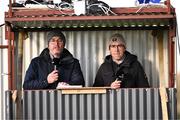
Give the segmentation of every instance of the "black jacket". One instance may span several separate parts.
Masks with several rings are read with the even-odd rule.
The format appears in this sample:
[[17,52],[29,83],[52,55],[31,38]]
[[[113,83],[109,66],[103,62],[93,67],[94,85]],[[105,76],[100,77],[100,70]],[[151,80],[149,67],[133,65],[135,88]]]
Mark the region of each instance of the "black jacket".
[[120,64],[119,65],[114,62],[113,63],[112,56],[110,55],[106,56],[105,61],[100,67],[97,73],[93,87],[94,86],[98,87],[106,86],[110,86],[112,82],[116,80],[117,78],[122,81],[121,83],[121,87],[124,88],[142,88],[149,87],[149,84],[145,73],[140,63],[138,62],[137,58],[138,57],[134,55],[129,53],[127,50],[125,53],[125,57],[124,61]]
[[58,81],[55,82],[51,84],[48,84],[47,79],[48,74],[52,72],[54,70],[54,66],[50,57],[48,48],[45,48],[39,56],[33,59],[32,60],[28,69],[26,72],[25,78],[23,86],[24,89],[56,89],[58,82],[65,82],[71,85],[83,85],[84,87],[84,80],[82,72],[80,66],[79,62],[77,59],[73,58],[72,54],[66,49],[64,49],[61,55],[59,64],[58,68],[57,68],[59,72],[59,76]]

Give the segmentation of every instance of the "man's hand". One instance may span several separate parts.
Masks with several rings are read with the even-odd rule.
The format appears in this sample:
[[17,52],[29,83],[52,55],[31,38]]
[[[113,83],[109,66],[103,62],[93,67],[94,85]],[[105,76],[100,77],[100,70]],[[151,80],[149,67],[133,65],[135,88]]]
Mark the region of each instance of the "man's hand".
[[121,84],[121,81],[115,80],[115,81],[111,83],[111,87],[112,89],[116,89],[120,88]]
[[56,70],[52,71],[48,76],[47,79],[48,83],[53,83],[58,80],[58,70]]
[[60,82],[59,81],[58,86],[69,86],[69,84],[65,82]]

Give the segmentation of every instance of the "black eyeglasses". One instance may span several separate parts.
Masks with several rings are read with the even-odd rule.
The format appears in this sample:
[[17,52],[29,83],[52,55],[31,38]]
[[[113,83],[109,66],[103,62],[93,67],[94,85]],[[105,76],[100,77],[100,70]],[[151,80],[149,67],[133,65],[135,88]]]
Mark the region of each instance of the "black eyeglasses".
[[120,44],[116,45],[110,45],[111,48],[123,48],[125,46],[123,44]]

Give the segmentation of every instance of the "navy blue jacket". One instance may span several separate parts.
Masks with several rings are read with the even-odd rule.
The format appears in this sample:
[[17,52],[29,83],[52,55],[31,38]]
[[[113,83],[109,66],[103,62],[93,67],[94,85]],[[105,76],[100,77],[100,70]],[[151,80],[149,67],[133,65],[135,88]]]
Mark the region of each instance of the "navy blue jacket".
[[110,86],[112,82],[116,80],[118,77],[118,80],[122,81],[121,83],[121,87],[124,88],[142,88],[149,87],[149,84],[145,73],[142,66],[141,65],[138,61],[137,58],[138,57],[134,55],[129,53],[127,50],[125,53],[125,57],[124,61],[120,64],[119,65],[114,62],[113,63],[112,56],[110,55],[106,56],[105,61],[100,67],[97,73],[93,86],[99,87],[106,86]]
[[48,48],[45,48],[39,56],[31,60],[31,62],[29,68],[27,69],[24,81],[23,87],[25,90],[28,89],[56,89],[58,82],[65,82],[71,85],[84,85],[85,84],[82,72],[80,66],[79,62],[77,59],[73,58],[72,54],[66,49],[64,47],[64,49],[61,55],[59,64],[57,70],[58,68],[59,74],[58,81],[54,82],[55,83],[48,84],[47,79],[48,74],[52,72],[54,70],[54,66],[50,57]]

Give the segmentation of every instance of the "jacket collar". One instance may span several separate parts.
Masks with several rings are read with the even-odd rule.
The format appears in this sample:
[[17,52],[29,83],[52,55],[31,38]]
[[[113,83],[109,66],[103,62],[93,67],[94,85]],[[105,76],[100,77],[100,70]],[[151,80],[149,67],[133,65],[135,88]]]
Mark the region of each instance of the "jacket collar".
[[[73,62],[74,60],[74,59],[71,53],[65,48],[64,49],[62,53],[61,52],[60,60],[60,64],[68,64]],[[41,53],[39,56],[39,57],[43,57],[46,61],[52,61],[51,57],[50,56],[49,49],[47,48],[45,48]]]
[[[137,60],[137,56],[136,56],[132,54],[127,51],[125,51],[124,55],[125,53],[125,57],[122,63],[120,63],[124,66],[130,66],[130,64]],[[106,55],[105,62],[109,63],[112,63],[113,62],[112,57],[113,56],[109,55],[107,57]]]

